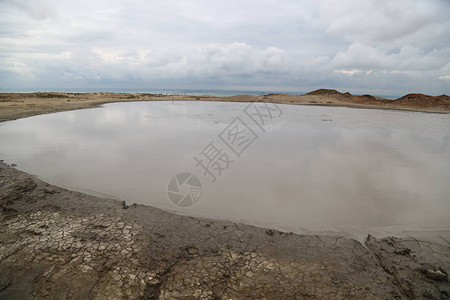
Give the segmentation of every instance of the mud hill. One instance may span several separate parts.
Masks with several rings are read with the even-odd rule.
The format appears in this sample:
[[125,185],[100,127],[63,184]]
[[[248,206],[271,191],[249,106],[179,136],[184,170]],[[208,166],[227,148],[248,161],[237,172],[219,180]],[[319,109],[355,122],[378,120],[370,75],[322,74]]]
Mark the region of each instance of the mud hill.
[[376,97],[371,95],[366,94],[364,95],[353,95],[348,92],[342,93],[336,90],[332,89],[319,89],[308,93],[306,94],[309,95],[322,96],[335,98],[341,100],[346,100],[351,101],[355,103],[359,103],[364,104],[373,103],[380,104],[380,100],[381,101],[391,102],[392,100],[380,97]]
[[330,89],[318,89],[305,95],[314,96],[318,96],[326,98],[333,99],[354,104],[386,106],[393,108],[412,109],[416,110],[425,109],[431,109],[444,111],[448,111],[450,108],[450,97],[446,95],[433,96],[417,93],[408,94],[395,100],[387,99],[386,98],[369,95],[353,95],[347,92],[346,93],[342,93],[336,90]]
[[347,92],[348,93],[342,93],[336,90],[332,89],[320,89],[307,93],[307,95],[311,95],[326,96],[342,96],[346,97],[351,96],[351,94]]
[[432,96],[418,93],[414,93],[412,94],[408,94],[396,100],[396,103],[408,103],[416,105],[430,105],[428,104],[437,105],[450,105],[450,97],[444,94],[439,96]]

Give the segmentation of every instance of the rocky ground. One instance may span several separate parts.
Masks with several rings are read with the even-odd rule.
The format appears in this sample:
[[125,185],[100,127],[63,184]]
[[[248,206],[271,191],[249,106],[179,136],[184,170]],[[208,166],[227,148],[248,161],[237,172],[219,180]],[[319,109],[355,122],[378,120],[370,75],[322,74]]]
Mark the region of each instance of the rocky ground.
[[428,242],[413,238],[393,238],[377,239],[370,235],[364,245],[352,239],[336,236],[298,235],[239,224],[179,216],[154,208],[134,205],[128,207],[118,200],[99,198],[53,186],[0,162],[0,299],[251,299],[449,299],[450,287],[447,274],[450,270],[450,244],[446,235],[436,242]]

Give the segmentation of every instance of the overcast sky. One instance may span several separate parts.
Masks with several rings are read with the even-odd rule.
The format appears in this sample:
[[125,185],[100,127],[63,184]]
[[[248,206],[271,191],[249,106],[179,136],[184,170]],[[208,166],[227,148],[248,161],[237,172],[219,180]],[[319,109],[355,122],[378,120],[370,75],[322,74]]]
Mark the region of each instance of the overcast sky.
[[0,0],[0,89],[47,88],[109,88],[251,89],[256,90],[305,91],[317,88],[334,88],[343,91],[389,95],[400,95],[411,92],[420,92],[436,95],[450,92],[450,0],[325,0],[321,1],[283,0],[225,0],[165,1],[143,0],[77,1],[55,0]]

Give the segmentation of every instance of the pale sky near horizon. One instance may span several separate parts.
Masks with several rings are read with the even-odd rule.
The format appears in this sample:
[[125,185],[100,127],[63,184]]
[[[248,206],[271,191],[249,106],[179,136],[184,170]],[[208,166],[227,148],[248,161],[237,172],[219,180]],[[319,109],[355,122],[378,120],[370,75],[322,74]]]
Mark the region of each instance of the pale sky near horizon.
[[284,0],[276,1],[260,0],[134,1],[0,0],[0,89],[91,88],[149,88],[275,90],[284,91],[307,91],[318,88],[334,88],[344,92],[396,95],[415,92],[437,95],[450,92],[450,1],[446,0],[338,0],[307,1],[303,0]]

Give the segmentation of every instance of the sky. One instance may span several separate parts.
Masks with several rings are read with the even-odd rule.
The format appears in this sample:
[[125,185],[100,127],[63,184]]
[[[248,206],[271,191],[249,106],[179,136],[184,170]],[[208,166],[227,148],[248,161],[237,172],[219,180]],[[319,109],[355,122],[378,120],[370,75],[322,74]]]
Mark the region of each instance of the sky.
[[342,92],[367,93],[378,95],[400,95],[416,92],[438,95],[450,92],[450,0],[323,0],[317,1],[295,0],[227,0],[165,1],[145,0],[72,1],[62,0],[0,0],[0,90],[9,90],[61,88],[132,88],[155,89],[159,88],[281,91],[304,92],[319,88],[333,88]]

